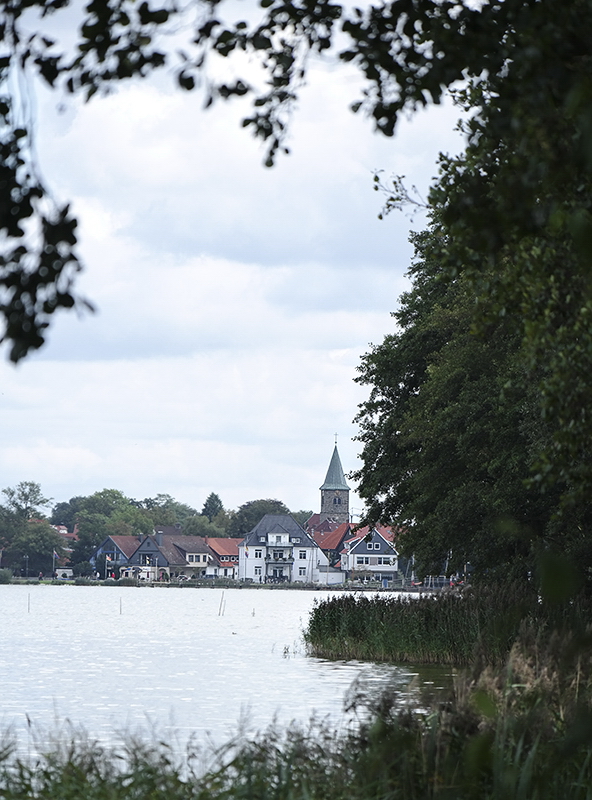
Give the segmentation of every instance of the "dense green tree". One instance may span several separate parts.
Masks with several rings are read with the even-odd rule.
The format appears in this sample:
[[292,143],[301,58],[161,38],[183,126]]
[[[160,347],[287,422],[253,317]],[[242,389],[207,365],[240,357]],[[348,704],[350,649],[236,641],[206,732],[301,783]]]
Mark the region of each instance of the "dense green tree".
[[261,499],[257,500],[249,501],[239,507],[231,521],[228,531],[228,536],[236,538],[246,536],[259,521],[267,514],[290,514],[289,509],[281,501],[273,499]]
[[9,487],[2,489],[2,493],[5,497],[5,507],[20,519],[28,520],[42,515],[41,509],[50,505],[52,500],[43,496],[41,489],[40,484],[32,481],[22,481],[15,487]]
[[40,572],[51,574],[54,552],[60,557],[64,554],[63,539],[47,521],[41,520],[30,520],[25,522],[21,529],[17,532],[4,554],[3,560],[6,565],[10,565],[15,571],[24,568],[26,562],[30,575],[35,575]]
[[313,514],[312,510],[306,510],[302,509],[304,510],[294,511],[290,512],[292,516],[302,527]]
[[146,510],[148,516],[152,521],[153,525],[174,525],[178,523],[182,525],[197,513],[195,509],[185,504],[179,502],[171,496],[167,494],[159,494],[152,498],[147,498],[142,501],[131,501],[133,505]]
[[77,515],[78,534],[78,539],[73,545],[72,552],[70,558],[72,564],[84,561],[89,561],[95,548],[109,535],[109,517],[103,514],[83,511]]
[[50,519],[51,523],[55,525],[65,525],[71,533],[74,529],[77,515],[83,508],[84,497],[80,496],[76,496],[67,501],[59,502],[53,507]]
[[536,549],[552,535],[551,521],[558,507],[560,487],[541,495],[537,486],[526,484],[536,447],[548,436],[526,372],[520,320],[510,315],[494,319],[476,333],[472,326],[475,302],[471,282],[463,275],[450,281],[442,265],[449,241],[441,225],[434,225],[431,230],[415,236],[416,259],[410,271],[412,290],[402,296],[395,318],[399,328],[363,358],[358,381],[371,387],[370,399],[361,406],[359,416],[363,467],[357,474],[361,496],[368,502],[368,521],[394,521],[403,528],[399,543],[408,554],[415,554],[422,571],[439,572],[447,562],[449,571],[461,570],[466,562],[481,570],[531,570]]
[[201,514],[207,517],[211,523],[215,517],[225,510],[220,498],[216,493],[212,492],[207,498],[202,509]]
[[183,535],[192,535],[206,537],[223,537],[227,535],[225,530],[209,520],[208,517],[203,515],[195,515],[185,522],[182,528]]

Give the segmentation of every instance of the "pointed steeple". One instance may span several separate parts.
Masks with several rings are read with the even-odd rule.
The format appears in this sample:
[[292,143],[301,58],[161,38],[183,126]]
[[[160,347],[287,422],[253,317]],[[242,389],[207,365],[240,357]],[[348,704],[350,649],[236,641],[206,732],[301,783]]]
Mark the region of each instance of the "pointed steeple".
[[337,445],[335,445],[330,463],[324,483],[320,488],[322,490],[344,490],[349,491],[349,487],[346,482],[344,473],[338,452]]
[[321,494],[321,509],[320,520],[330,520],[336,523],[349,522],[349,487],[346,482],[336,443],[334,449],[325,480],[320,488]]

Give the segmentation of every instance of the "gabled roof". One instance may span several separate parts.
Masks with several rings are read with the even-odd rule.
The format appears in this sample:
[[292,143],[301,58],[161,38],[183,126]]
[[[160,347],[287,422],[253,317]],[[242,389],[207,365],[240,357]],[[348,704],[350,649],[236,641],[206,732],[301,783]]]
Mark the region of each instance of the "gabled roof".
[[315,513],[305,522],[305,529],[310,533],[314,535],[318,532],[328,532],[336,529],[340,523],[330,518],[324,517],[323,519],[321,513]]
[[314,546],[315,542],[311,538],[298,522],[289,515],[283,514],[266,514],[251,531],[244,540],[242,544],[249,546],[258,544],[261,537],[267,538],[268,534],[282,534],[287,533],[291,539],[296,538],[300,540],[299,544],[306,546]]
[[338,452],[337,445],[335,445],[330,463],[324,483],[320,488],[322,490],[345,490],[349,491],[349,487],[345,481],[345,477]]
[[206,537],[205,542],[217,556],[238,556],[238,546],[243,540],[242,538]]
[[100,549],[104,552],[108,549],[110,541],[128,560],[136,551],[141,541],[140,536],[109,535],[93,550],[93,558]]
[[354,526],[350,523],[342,523],[333,530],[323,531],[317,531],[312,535],[317,545],[323,550],[339,550],[344,540],[351,536],[351,531]]
[[107,538],[111,539],[128,559],[136,550],[140,542],[140,537],[136,536],[112,535]]
[[166,563],[160,566],[182,565],[186,566],[186,553],[198,553],[211,555],[210,549],[207,545],[202,537],[195,536],[171,535],[163,534],[159,537],[160,545],[157,541],[157,536],[145,536],[138,548],[137,547],[138,557],[140,552],[160,553]]
[[395,534],[391,528],[386,526],[378,525],[372,528],[366,526],[361,528],[356,531],[354,536],[344,542],[347,546],[341,553],[353,552],[363,543],[366,536],[371,532],[373,540],[377,537],[382,538],[385,542],[391,548],[397,552],[394,543]]

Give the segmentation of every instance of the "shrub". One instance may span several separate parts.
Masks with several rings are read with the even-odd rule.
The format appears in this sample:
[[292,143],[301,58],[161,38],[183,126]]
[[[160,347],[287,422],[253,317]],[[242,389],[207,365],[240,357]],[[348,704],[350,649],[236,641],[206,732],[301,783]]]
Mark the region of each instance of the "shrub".
[[12,582],[13,575],[11,570],[3,567],[0,571],[0,584],[8,584]]

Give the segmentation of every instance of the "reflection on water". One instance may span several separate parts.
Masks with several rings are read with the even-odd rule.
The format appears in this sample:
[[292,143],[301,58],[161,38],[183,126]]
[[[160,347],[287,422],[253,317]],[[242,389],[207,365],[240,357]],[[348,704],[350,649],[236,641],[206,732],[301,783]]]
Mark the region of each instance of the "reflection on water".
[[220,744],[236,734],[240,724],[246,734],[266,728],[273,720],[285,725],[294,720],[305,723],[314,715],[338,728],[352,720],[344,711],[344,699],[355,681],[358,692],[372,694],[392,686],[403,704],[419,697],[419,683],[440,687],[451,670],[403,667],[357,662],[336,662],[306,657],[300,635],[317,594],[305,591],[240,589],[229,590],[151,587],[18,586],[0,586],[0,607],[2,623],[0,727],[11,727],[20,739],[30,728],[50,730],[69,722],[74,728],[83,727],[93,738],[110,743],[116,732],[151,732],[170,741],[174,737],[182,746],[191,736]]

